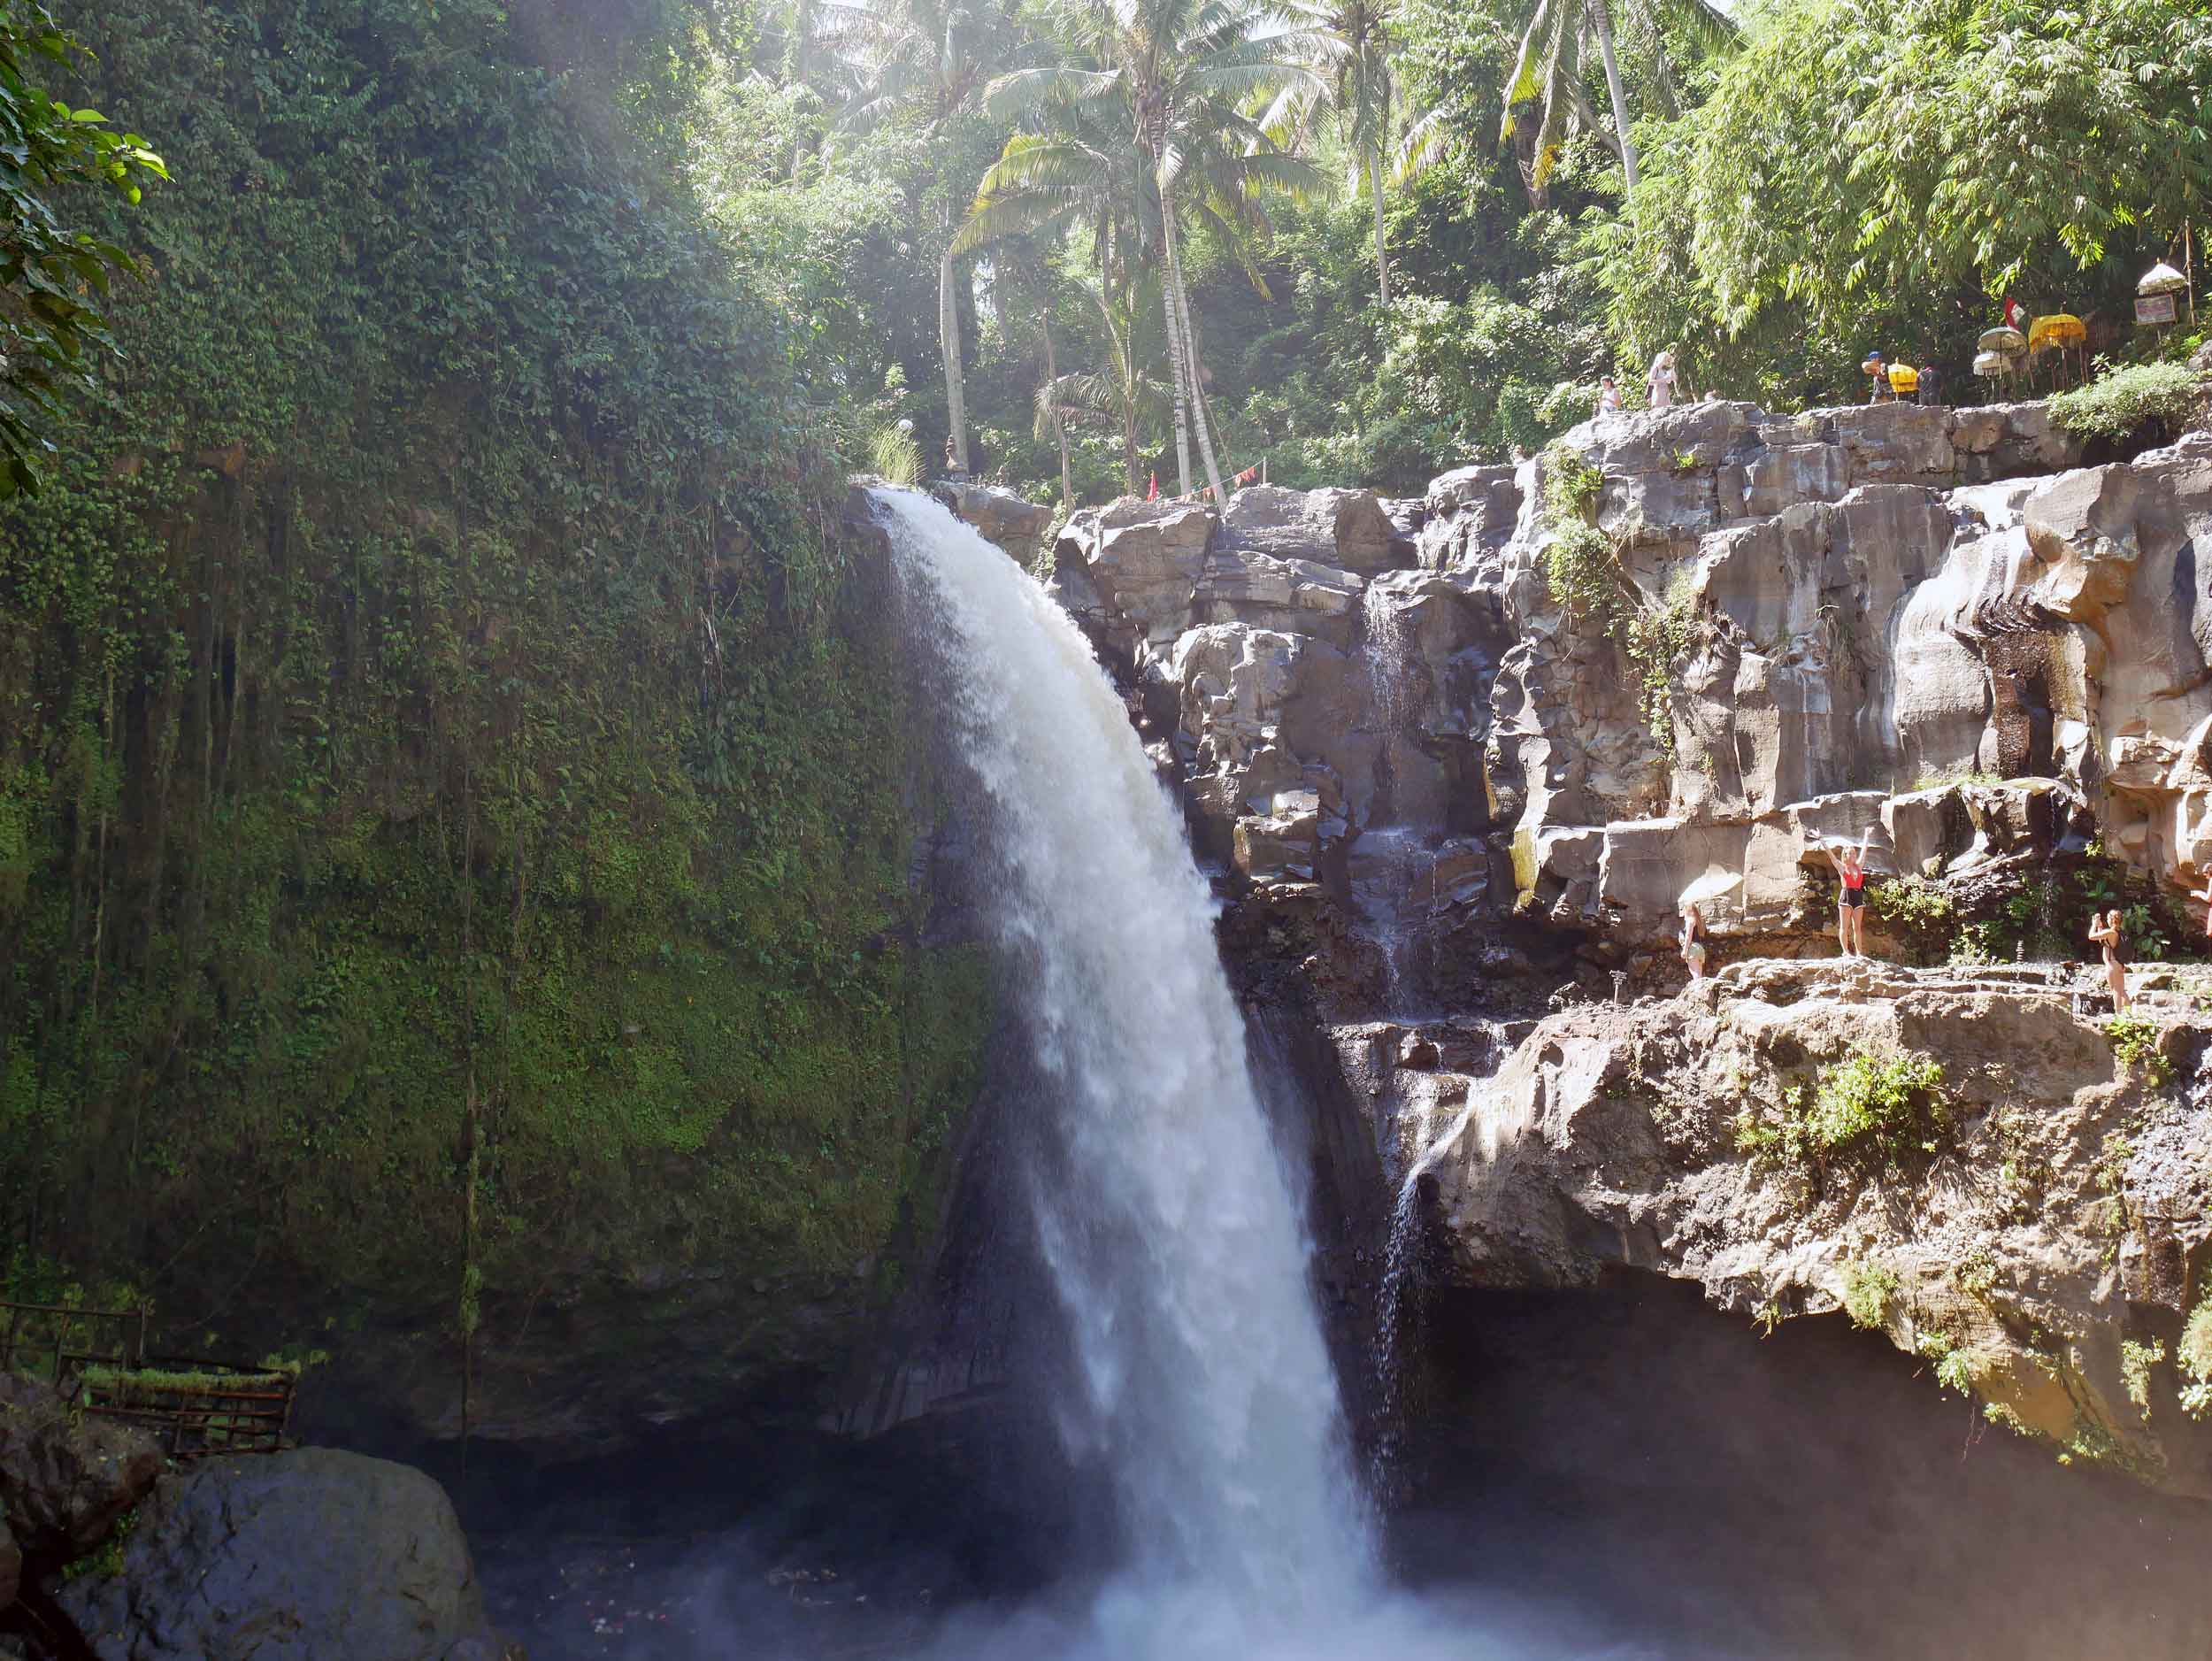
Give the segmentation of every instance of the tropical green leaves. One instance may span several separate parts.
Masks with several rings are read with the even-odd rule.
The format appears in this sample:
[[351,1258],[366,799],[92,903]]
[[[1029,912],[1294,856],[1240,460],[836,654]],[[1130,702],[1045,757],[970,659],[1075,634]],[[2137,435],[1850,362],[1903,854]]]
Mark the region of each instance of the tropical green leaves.
[[1870,309],[1898,303],[1925,309],[1961,288],[1994,295],[2019,286],[2049,310],[2078,297],[2082,282],[2123,244],[2161,250],[2212,191],[2212,148],[2204,96],[2212,81],[2212,4],[2204,0],[2089,0],[2052,10],[2012,0],[1783,0],[1743,55],[1724,70],[1711,97],[1654,145],[1632,212],[1639,237],[1672,242],[1678,259],[1642,248],[1615,259],[1610,273],[1630,332],[1654,341],[1667,332],[1655,319],[1671,306],[1740,337],[1778,322],[1838,339]]
[[165,165],[138,135],[111,131],[104,113],[53,100],[30,76],[43,59],[45,73],[65,68],[84,49],[60,30],[41,0],[0,0],[0,497],[38,488],[40,462],[58,452],[49,433],[73,396],[97,396],[99,358],[116,350],[101,308],[114,272],[139,274],[142,268],[122,247],[66,225],[57,205],[73,188],[108,187],[134,206],[142,199],[141,175],[167,179]]

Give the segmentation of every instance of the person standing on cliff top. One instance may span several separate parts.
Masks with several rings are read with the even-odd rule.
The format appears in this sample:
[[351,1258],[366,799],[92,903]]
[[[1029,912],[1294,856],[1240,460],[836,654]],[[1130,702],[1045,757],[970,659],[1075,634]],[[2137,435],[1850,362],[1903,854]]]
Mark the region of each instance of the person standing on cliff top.
[[1648,406],[1654,410],[1664,410],[1671,405],[1677,383],[1673,353],[1663,350],[1655,356],[1647,378]]
[[1609,374],[1601,377],[1601,387],[1594,415],[1599,417],[1621,411],[1623,405],[1622,395],[1614,376]]
[[1694,981],[1705,977],[1708,950],[1706,942],[1708,931],[1702,921],[1700,907],[1695,901],[1685,901],[1681,910],[1682,930],[1679,951]]
[[1870,377],[1872,389],[1869,402],[1874,404],[1890,401],[1893,396],[1888,377],[1886,363],[1882,353],[1874,350],[1862,364],[1862,370]]
[[2093,911],[2091,927],[2087,932],[2088,939],[2102,947],[2104,964],[2116,1015],[2124,1015],[2130,1008],[2125,968],[2119,953],[2121,935],[2121,912],[2116,908],[2103,916]]
[[1863,922],[1865,905],[1865,852],[1875,833],[1871,827],[1865,831],[1855,849],[1841,844],[1831,847],[1816,834],[1811,838],[1812,845],[1826,855],[1838,873],[1841,884],[1838,898],[1838,930],[1842,956],[1866,957],[1863,941]]

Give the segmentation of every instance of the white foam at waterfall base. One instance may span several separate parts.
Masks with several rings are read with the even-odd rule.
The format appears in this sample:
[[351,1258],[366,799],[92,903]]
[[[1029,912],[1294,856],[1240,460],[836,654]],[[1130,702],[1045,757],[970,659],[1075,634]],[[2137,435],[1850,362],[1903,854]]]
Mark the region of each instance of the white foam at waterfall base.
[[1104,1589],[1005,1616],[956,1620],[932,1651],[943,1657],[1057,1657],[1085,1661],[1399,1661],[1504,1654],[1457,1616],[1386,1593],[1379,1581],[1366,1501],[1349,1474],[1338,1392],[1309,1288],[1309,1248],[1290,1178],[1247,1066],[1244,1027],[1217,958],[1211,898],[1123,707],[1075,627],[1016,564],[931,500],[887,491],[878,495],[914,627],[945,663],[952,737],[986,796],[991,926],[1016,969],[1042,1077],[1053,1160],[1034,1173],[1032,1193],[1047,1267],[1071,1331],[1079,1386],[1060,1410],[1070,1455],[1103,1468],[1119,1501],[1127,1562]]

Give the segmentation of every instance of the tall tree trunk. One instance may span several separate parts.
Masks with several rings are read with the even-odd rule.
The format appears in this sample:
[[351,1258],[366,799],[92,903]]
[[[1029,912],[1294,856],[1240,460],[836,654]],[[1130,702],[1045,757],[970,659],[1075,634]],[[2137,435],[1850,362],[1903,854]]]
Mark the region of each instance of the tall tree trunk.
[[[1110,225],[1102,235],[1098,303],[1108,348],[1117,355],[1116,382],[1121,407],[1125,496],[1138,496],[1137,402],[1141,388],[1134,373],[1133,311],[1126,266],[1116,258],[1114,237]],[[1122,301],[1121,317],[1129,320],[1125,330],[1114,311],[1112,297],[1118,288]]]
[[1379,144],[1369,155],[1370,184],[1373,198],[1374,235],[1380,304],[1386,309],[1390,301],[1390,288],[1386,253],[1384,188],[1381,151]]
[[1051,299],[1048,273],[1041,265],[1039,269],[1038,292],[1041,326],[1048,383],[1052,389],[1053,419],[1060,461],[1063,513],[1072,511],[1071,461],[1064,411],[1058,388],[1055,342],[1051,324]]
[[1202,391],[1202,376],[1180,266],[1179,250],[1171,207],[1163,191],[1164,240],[1167,266],[1167,285],[1171,298],[1171,322],[1179,337],[1180,356],[1190,385],[1191,411],[1204,469],[1217,510],[1225,511],[1226,498],[1212,444]]
[[970,465],[965,419],[961,341],[956,289],[956,264],[949,254],[941,263],[940,313],[941,340],[944,358],[948,404],[948,423],[956,465],[964,473]]
[[1172,227],[1174,211],[1171,191],[1163,177],[1160,188],[1164,231],[1164,269],[1162,284],[1164,322],[1173,385],[1173,405],[1179,476],[1179,496],[1191,495],[1189,416],[1186,359],[1179,316]]
[[1639,181],[1639,167],[1630,132],[1630,122],[1622,81],[1617,65],[1609,9],[1610,0],[1588,0],[1588,13],[1597,35],[1609,95],[1619,138],[1624,177],[1628,188],[1632,192]]

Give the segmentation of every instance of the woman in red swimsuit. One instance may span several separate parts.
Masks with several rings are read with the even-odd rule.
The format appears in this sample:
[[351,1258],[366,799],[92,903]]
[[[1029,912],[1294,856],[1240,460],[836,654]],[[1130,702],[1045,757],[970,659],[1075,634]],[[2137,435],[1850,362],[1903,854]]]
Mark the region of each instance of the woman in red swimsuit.
[[1815,845],[1822,848],[1836,868],[1841,883],[1838,898],[1839,939],[1843,956],[1864,957],[1863,931],[1866,874],[1863,857],[1875,831],[1870,827],[1855,850],[1846,845],[1825,847],[1815,837]]

